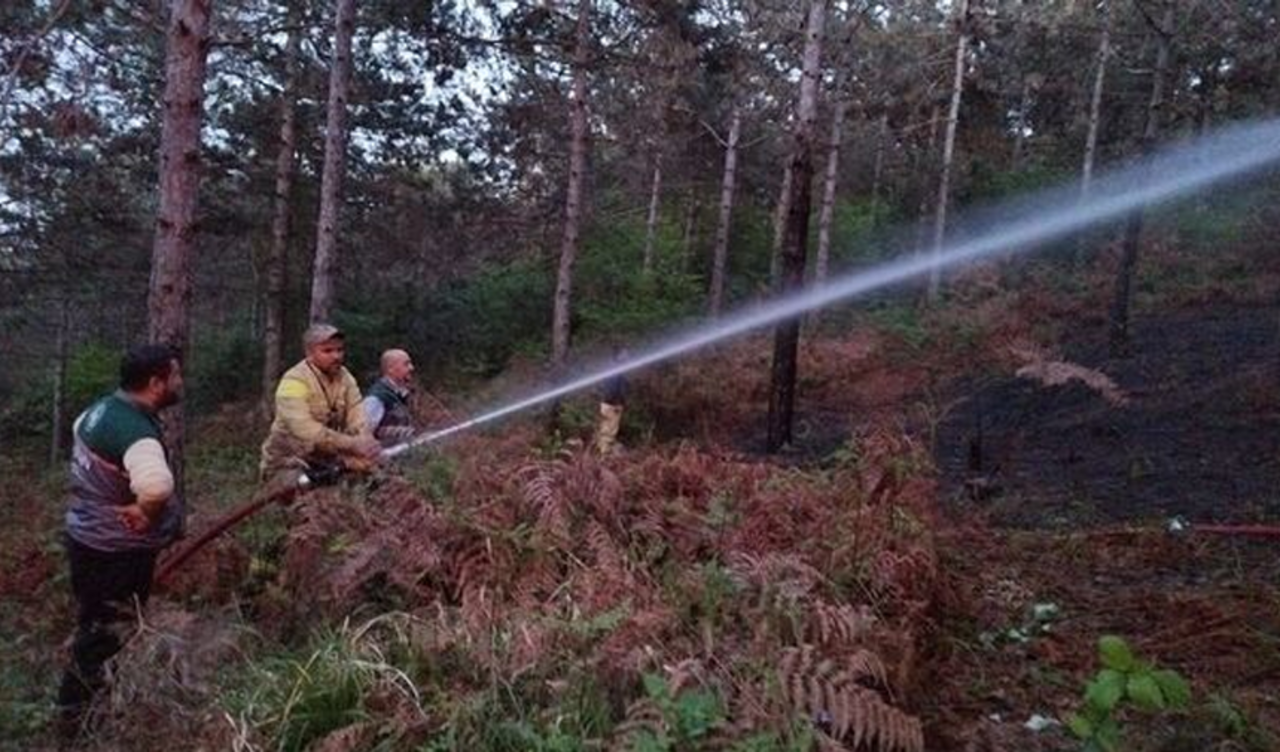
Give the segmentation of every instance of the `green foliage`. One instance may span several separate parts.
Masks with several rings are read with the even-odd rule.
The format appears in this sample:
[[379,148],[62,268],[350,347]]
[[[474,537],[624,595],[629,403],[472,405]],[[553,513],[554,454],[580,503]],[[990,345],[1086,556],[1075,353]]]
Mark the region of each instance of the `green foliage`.
[[[5,656],[0,658],[0,698],[5,698],[0,704],[0,749],[19,749],[21,744],[35,737],[50,719],[52,709],[44,693],[45,688],[37,682],[50,680],[43,671],[36,671],[34,666],[25,665],[30,648],[31,636],[12,629],[12,625],[6,623],[0,633],[16,634],[17,639],[8,643]],[[40,678],[36,681],[33,672]]]
[[[750,203],[740,203],[734,206],[728,255],[726,301],[731,308],[735,302],[767,290],[770,280],[770,265],[772,252],[773,220],[769,210]],[[710,269],[706,275],[709,280]]]
[[866,317],[874,327],[905,344],[910,350],[915,351],[927,346],[932,340],[932,336],[922,316],[920,309],[909,302],[898,302],[874,306],[866,313]]
[[464,280],[459,280],[432,293],[424,311],[422,323],[425,329],[424,348],[431,358],[448,361],[469,373],[485,377],[493,376],[503,370],[512,356],[538,347],[546,340],[550,325],[552,293],[555,284],[550,266],[537,260],[520,260],[512,263],[485,267]]
[[618,222],[593,227],[586,237],[576,271],[575,285],[578,294],[575,328],[583,337],[630,337],[651,332],[696,314],[702,307],[702,286],[698,278],[686,269],[677,228],[663,223],[655,239],[654,267],[648,272],[643,271],[643,244],[646,231],[643,222]]
[[[855,200],[841,200],[836,203],[833,218],[831,249],[831,259],[833,268],[837,269],[842,266],[869,262],[883,258],[889,247],[880,241],[879,231],[893,219],[894,209],[884,202],[868,198],[862,198]],[[812,232],[816,248],[816,226]]]
[[631,749],[635,752],[668,752],[697,749],[700,741],[706,739],[713,729],[724,721],[724,709],[720,699],[713,691],[698,689],[685,690],[673,695],[664,678],[653,674],[645,674],[642,679],[646,695],[661,713],[662,727],[657,729],[646,728],[632,738]]
[[1019,170],[995,171],[989,168],[987,162],[979,161],[974,164],[972,187],[962,199],[967,200],[979,199],[992,200],[1021,195],[1070,181],[1075,173],[1060,168],[1042,164],[1029,165]]
[[1138,659],[1123,638],[1108,635],[1099,640],[1099,656],[1102,667],[1084,689],[1084,710],[1069,717],[1067,727],[1085,743],[1085,752],[1115,752],[1121,748],[1122,740],[1120,714],[1127,706],[1151,713],[1185,709],[1190,701],[1190,687],[1184,678],[1175,671],[1155,668],[1152,664]]
[[[448,716],[448,720],[427,743],[419,748],[420,752],[449,752],[464,749],[480,752],[572,752],[599,748],[599,740],[606,738],[612,727],[612,714],[604,691],[588,673],[572,670],[567,677],[557,677],[556,683],[565,685],[552,702],[536,696],[546,684],[539,680],[520,681],[459,697],[456,690],[450,690],[437,697],[436,707]],[[529,707],[540,699],[546,709],[530,715]]]
[[96,343],[90,343],[74,350],[68,359],[66,375],[66,402],[69,415],[74,416],[88,406],[92,401],[115,388],[118,383],[121,352]]
[[[87,343],[72,350],[68,356],[65,387],[66,425],[69,426],[74,417],[94,400],[110,392],[118,384],[120,352],[98,343]],[[48,436],[51,426],[53,390],[52,377],[30,379],[19,390],[8,407],[0,416],[0,435],[15,437]]]
[[259,386],[262,366],[262,352],[257,339],[252,336],[247,326],[232,325],[219,328],[197,328],[192,346],[186,358],[184,375],[187,402],[190,410],[197,412],[207,411],[219,405],[253,395]]
[[426,498],[437,501],[450,499],[453,495],[453,486],[458,472],[458,460],[451,455],[431,452],[427,454],[421,461],[407,466],[405,473],[410,482],[422,492]]
[[379,372],[380,357],[383,350],[395,346],[407,346],[401,321],[407,314],[407,304],[404,298],[396,295],[386,295],[372,301],[363,301],[360,308],[344,307],[335,313],[334,322],[344,331],[346,347],[346,365],[362,386],[376,378]]
[[269,748],[286,752],[299,752],[330,733],[367,718],[364,701],[375,684],[389,676],[403,676],[397,668],[386,663],[382,650],[369,650],[358,640],[358,633],[345,629],[323,633],[315,639],[311,648],[297,655],[272,656],[250,665],[239,686],[228,693],[228,704],[232,710],[271,742]]
[[1155,213],[1153,224],[1171,230],[1176,237],[1178,246],[1188,251],[1214,252],[1237,247],[1246,239],[1250,229],[1264,214],[1269,197],[1261,190],[1238,190],[1222,192],[1193,201],[1181,202]]

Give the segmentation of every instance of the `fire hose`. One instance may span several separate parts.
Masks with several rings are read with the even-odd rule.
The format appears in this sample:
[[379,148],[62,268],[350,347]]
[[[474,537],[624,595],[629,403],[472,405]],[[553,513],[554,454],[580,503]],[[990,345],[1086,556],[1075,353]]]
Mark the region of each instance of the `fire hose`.
[[260,494],[250,501],[236,508],[216,521],[213,525],[173,554],[168,556],[158,569],[154,579],[155,583],[161,583],[195,554],[227,530],[273,503],[287,504],[298,496],[315,487],[332,484],[342,474],[339,466],[312,468],[300,473],[292,481],[277,488]]

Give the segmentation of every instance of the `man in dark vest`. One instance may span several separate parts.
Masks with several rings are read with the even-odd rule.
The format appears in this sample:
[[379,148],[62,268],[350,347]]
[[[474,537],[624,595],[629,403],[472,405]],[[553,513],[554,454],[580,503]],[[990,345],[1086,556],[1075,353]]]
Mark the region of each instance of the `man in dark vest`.
[[408,353],[401,349],[389,349],[382,354],[380,364],[381,377],[368,388],[363,402],[367,424],[373,431],[375,437],[386,447],[411,439],[415,432],[414,420],[409,404],[414,366]]
[[184,510],[164,448],[158,411],[181,400],[183,382],[178,350],[166,345],[148,344],[131,349],[121,361],[119,389],[93,403],[75,420],[65,541],[70,565],[70,582],[77,606],[77,627],[72,647],[72,662],[65,671],[57,697],[63,734],[76,734],[85,709],[104,682],[104,664],[119,651],[139,609],[147,603],[157,554],[176,539],[184,526]]

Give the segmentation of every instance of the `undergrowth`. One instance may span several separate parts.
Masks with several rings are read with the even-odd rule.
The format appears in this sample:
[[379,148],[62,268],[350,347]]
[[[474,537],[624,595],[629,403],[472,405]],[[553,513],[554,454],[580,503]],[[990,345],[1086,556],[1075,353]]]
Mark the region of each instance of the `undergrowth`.
[[[929,602],[935,567],[916,480],[892,468],[900,442],[867,439],[857,460],[811,475],[687,447],[605,460],[580,450],[540,460],[524,438],[465,440],[448,461],[435,456],[369,488],[313,495],[294,505],[273,588],[289,597],[257,600],[252,635],[233,628],[241,658],[182,680],[188,694],[158,690],[150,699],[139,678],[128,706],[117,706],[107,737],[126,747],[138,720],[178,701],[206,737],[244,750],[567,750],[590,749],[681,750],[924,749],[921,724],[911,711],[916,632]],[[121,658],[122,671],[144,674],[173,653],[190,623],[144,633]],[[163,633],[171,652],[155,648]],[[201,716],[202,702],[217,710]]]

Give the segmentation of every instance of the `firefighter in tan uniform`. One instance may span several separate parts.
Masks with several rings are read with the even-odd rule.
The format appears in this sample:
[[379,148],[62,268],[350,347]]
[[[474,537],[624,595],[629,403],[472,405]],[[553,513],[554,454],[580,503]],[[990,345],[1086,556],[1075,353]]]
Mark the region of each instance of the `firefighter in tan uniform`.
[[360,390],[354,377],[345,367],[345,340],[341,331],[328,324],[313,324],[303,335],[305,358],[282,375],[275,393],[275,416],[268,435],[262,446],[260,469],[263,480],[269,480],[282,471],[330,470],[336,467],[367,470],[378,457],[380,445],[367,428]]

